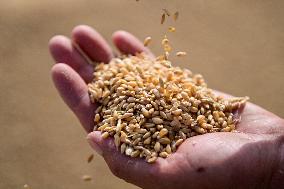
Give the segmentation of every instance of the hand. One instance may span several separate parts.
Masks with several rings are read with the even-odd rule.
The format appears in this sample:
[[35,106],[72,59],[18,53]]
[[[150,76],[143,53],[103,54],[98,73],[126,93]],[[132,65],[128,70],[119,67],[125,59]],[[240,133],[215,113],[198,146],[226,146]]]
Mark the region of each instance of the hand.
[[[49,45],[51,53],[56,62],[51,71],[52,77],[55,85],[63,99],[69,107],[76,115],[87,132],[89,133],[87,138],[90,144],[98,153],[102,155],[112,172],[119,177],[142,188],[161,188],[165,189],[178,188],[192,188],[196,189],[215,188],[221,189],[238,188],[284,188],[284,121],[275,115],[251,103],[248,102],[241,115],[241,121],[237,126],[237,133],[212,133],[193,137],[188,139],[178,148],[177,152],[164,159],[160,158],[153,164],[148,164],[142,159],[131,158],[121,154],[117,151],[112,139],[102,139],[99,131],[92,132],[94,124],[93,119],[96,106],[90,102],[86,84],[92,80],[92,76],[93,68],[72,44],[76,43],[87,56],[94,62],[109,62],[114,55],[111,49],[101,35],[91,28],[87,26],[76,26],[72,32],[72,41],[64,36],[56,36],[51,39]],[[144,51],[153,57],[151,52],[136,38],[130,34],[124,31],[118,31],[113,34],[112,39],[115,45],[122,54],[133,54]],[[218,92],[224,96],[228,95]]]

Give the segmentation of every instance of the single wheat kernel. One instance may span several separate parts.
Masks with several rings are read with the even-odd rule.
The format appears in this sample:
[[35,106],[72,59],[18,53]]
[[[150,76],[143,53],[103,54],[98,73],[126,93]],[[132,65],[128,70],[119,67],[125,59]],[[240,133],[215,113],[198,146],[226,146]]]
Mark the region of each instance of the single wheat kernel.
[[143,139],[145,139],[151,136],[151,132],[147,132],[147,133],[143,135]]
[[177,56],[179,57],[186,56],[187,53],[185,52],[177,52],[176,55]]
[[149,111],[144,108],[141,109],[143,115],[144,115],[147,119],[150,115]]
[[120,145],[120,137],[118,133],[117,132],[114,136],[114,142],[116,147],[118,148]]
[[170,155],[166,152],[162,152],[158,154],[160,155],[159,156],[163,158],[166,158]]
[[83,175],[82,178],[82,180],[87,181],[91,181],[92,179],[93,178],[89,175]]
[[30,188],[28,184],[26,184],[22,187],[25,189],[30,189]]
[[105,139],[109,137],[109,133],[108,132],[104,132],[102,135],[102,139],[103,138]]
[[121,131],[120,134],[121,134],[120,139],[121,142],[126,142],[128,138],[126,133],[123,131]]
[[174,13],[174,17],[173,17],[175,21],[177,20],[179,16],[179,12],[178,11]]
[[144,140],[143,144],[147,144],[146,145],[151,143],[151,137],[148,137],[148,138]]
[[120,146],[121,154],[123,154],[125,152],[126,148],[126,144],[124,143]]
[[174,27],[169,27],[168,30],[170,32],[175,32],[176,30],[176,28]]
[[131,156],[132,152],[133,152],[133,148],[131,147],[126,147],[125,153],[127,156]]
[[183,141],[183,139],[178,139],[175,144],[177,146],[179,146]]
[[146,161],[149,163],[154,163],[157,159],[157,157],[155,156],[150,158]]
[[166,14],[164,13],[163,12],[161,19],[161,23],[162,25],[165,21]]
[[154,148],[155,151],[158,152],[160,151],[161,147],[160,143],[158,142],[156,142]]
[[155,118],[152,118],[153,123],[158,125],[163,123],[163,120],[162,119],[158,117],[153,117]]
[[166,152],[169,154],[173,153],[172,152],[170,144],[169,143],[166,147]]
[[161,129],[158,136],[161,138],[168,134],[168,130],[166,128],[162,128],[164,129]]
[[151,156],[151,154],[150,150],[144,148],[143,150],[146,155],[147,156]]
[[144,40],[144,46],[148,46],[152,39],[151,37],[146,37]]
[[97,124],[100,120],[100,115],[98,114],[96,114],[94,120]]
[[177,116],[181,115],[182,111],[181,109],[177,109],[177,110],[172,111],[172,114],[176,116]]
[[140,155],[140,151],[138,150],[136,150],[132,152],[130,156],[136,158],[134,157],[138,157]]
[[165,137],[161,138],[158,140],[161,144],[170,144],[171,142],[171,140],[169,138]]
[[93,154],[89,155],[89,157],[87,159],[88,164],[89,163],[93,160],[94,156],[94,154]]

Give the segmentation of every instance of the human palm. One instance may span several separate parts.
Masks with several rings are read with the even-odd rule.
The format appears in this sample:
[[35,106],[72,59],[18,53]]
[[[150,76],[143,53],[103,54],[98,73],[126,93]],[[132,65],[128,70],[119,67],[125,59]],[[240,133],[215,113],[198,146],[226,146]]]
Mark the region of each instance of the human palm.
[[[51,39],[49,44],[51,53],[56,62],[51,71],[54,83],[63,99],[78,118],[88,133],[88,141],[95,150],[102,155],[112,172],[119,177],[142,188],[192,188],[196,189],[215,188],[280,188],[284,188],[284,185],[279,185],[284,179],[284,121],[275,115],[251,103],[247,103],[244,109],[237,111],[235,116],[240,116],[241,121],[237,126],[237,132],[224,133],[224,132],[201,135],[189,138],[180,146],[176,152],[165,159],[160,158],[153,164],[148,164],[143,159],[131,158],[121,154],[117,151],[112,139],[102,139],[99,131],[92,132],[94,111],[97,106],[90,102],[86,83],[90,82],[92,78],[93,67],[87,63],[86,57],[75,48],[75,44],[79,46],[86,56],[94,62],[103,62],[107,63],[114,55],[112,50],[101,36],[91,28],[87,26],[77,26],[72,32],[73,42],[65,36],[56,36]],[[129,33],[122,31],[114,32],[113,41],[116,47],[124,54],[134,54],[137,52],[146,52],[149,56],[153,56],[151,52],[137,39]],[[215,91],[220,95],[230,96],[226,94]]]

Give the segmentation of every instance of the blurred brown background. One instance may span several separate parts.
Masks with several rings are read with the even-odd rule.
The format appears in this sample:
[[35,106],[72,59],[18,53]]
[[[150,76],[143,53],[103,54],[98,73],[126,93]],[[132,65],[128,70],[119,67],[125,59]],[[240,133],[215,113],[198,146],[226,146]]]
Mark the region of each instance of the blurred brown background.
[[[62,34],[69,35],[72,28],[78,24],[87,24],[97,28],[110,43],[110,36],[116,29],[125,29],[143,39],[147,36],[152,36],[154,42],[150,45],[156,54],[161,53],[160,40],[167,27],[174,24],[177,29],[176,33],[168,36],[177,50],[187,51],[189,55],[184,58],[176,59],[175,65],[188,67],[195,72],[201,72],[209,82],[209,86],[238,96],[247,95],[251,97],[251,101],[283,117],[284,111],[284,1],[280,0],[174,0],[141,0],[137,2],[133,0],[61,0],[57,1],[45,0],[10,0],[0,2],[0,77],[1,81],[0,100],[0,188],[22,188],[25,183],[29,184],[32,189],[48,189],[53,188],[62,189],[121,188],[128,189],[136,187],[114,177],[108,169],[101,157],[95,155],[95,161],[90,164],[86,164],[86,158],[92,151],[85,140],[85,134],[76,119],[63,103],[53,87],[49,73],[53,62],[49,55],[47,45],[49,39],[56,34]],[[180,18],[177,23],[169,22],[163,26],[159,24],[162,7],[172,11],[179,10]],[[81,180],[82,174],[90,174],[94,178],[92,182],[86,183]]]

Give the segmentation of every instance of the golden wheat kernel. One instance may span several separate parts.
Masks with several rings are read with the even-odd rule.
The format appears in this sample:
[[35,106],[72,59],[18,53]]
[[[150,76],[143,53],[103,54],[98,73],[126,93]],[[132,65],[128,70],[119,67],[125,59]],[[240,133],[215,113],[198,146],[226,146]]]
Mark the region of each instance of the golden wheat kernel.
[[172,152],[172,150],[170,144],[167,144],[166,149],[165,147],[165,151],[169,154],[173,153]]
[[109,137],[109,133],[108,132],[104,132],[102,135],[102,139],[103,138],[105,139]]
[[138,133],[143,134],[147,133],[147,129],[140,129],[138,132]]
[[159,137],[161,138],[168,134],[168,130],[166,128],[162,128],[164,129],[161,129],[159,133]]
[[223,121],[222,125],[221,123],[222,128],[224,128],[228,126],[227,122],[225,121]]
[[138,145],[138,144],[141,140],[141,138],[138,138],[134,140],[133,143],[134,147],[136,145]]
[[[152,106],[153,104],[154,109],[152,110],[159,110],[159,107],[157,103],[153,101],[151,101]],[[151,110],[150,108],[149,112]],[[152,111],[151,115],[153,113]]]
[[153,117],[152,120],[154,124],[158,125],[163,123],[163,120],[161,118],[157,117]]
[[160,112],[158,111],[154,111],[152,115],[152,117],[159,116],[160,114]]
[[218,122],[219,116],[219,115],[218,111],[213,111],[213,116],[216,122],[217,120]]
[[160,114],[163,119],[167,119],[167,116],[165,112],[161,111],[160,110]]
[[159,156],[163,158],[166,158],[170,155],[166,152],[161,152],[160,151]]
[[179,139],[175,142],[175,146],[180,146],[184,140],[183,139]]
[[151,132],[147,132],[147,133],[143,135],[143,139],[145,139],[151,136]]
[[197,122],[200,124],[204,123],[205,121],[206,123],[205,116],[203,115],[199,115],[197,118]]
[[152,108],[148,111],[150,113],[148,114],[152,114],[155,110],[156,109]]
[[198,108],[194,107],[192,107],[191,106],[190,111],[194,113],[198,112]]
[[[163,46],[165,53],[168,52],[170,52],[172,49],[169,43],[168,43]],[[165,59],[168,60],[169,55],[168,53],[166,57],[165,55]]]
[[144,40],[144,46],[148,46],[152,39],[151,37],[146,37]]
[[159,133],[159,131],[155,131],[151,137],[154,139],[156,139]]
[[89,175],[83,175],[82,178],[82,180],[87,181],[91,181],[92,179],[93,178]]
[[231,125],[227,126],[231,128],[231,130],[235,130],[235,125],[233,124],[229,124]]
[[179,12],[177,12],[179,11],[175,12],[173,17],[175,21],[177,20],[179,16]]
[[144,126],[145,127],[149,129],[156,126],[155,125],[154,123],[145,123]]
[[170,32],[175,32],[176,30],[176,28],[174,27],[169,27],[168,30]]
[[25,189],[30,189],[30,188],[28,184],[26,184],[22,187]]
[[88,164],[89,163],[93,160],[94,156],[94,154],[90,154],[88,158],[87,159]]
[[224,112],[221,112],[220,110],[219,115],[220,116],[224,118],[225,116]]
[[221,132],[230,132],[231,130],[232,129],[228,126],[228,127],[223,128],[222,127]]
[[133,148],[129,146],[127,146],[125,152],[125,153],[127,156],[131,156],[132,152],[133,152]]
[[161,130],[163,127],[163,125],[156,125],[157,130]]
[[218,123],[221,124],[223,124],[224,120],[223,118],[219,117],[218,119]]
[[124,143],[122,143],[120,147],[120,153],[123,154],[125,152],[126,148],[126,144]]
[[162,25],[165,21],[165,17],[166,17],[165,13],[163,13],[161,19],[161,23]]
[[183,91],[182,90],[181,95],[183,99],[188,101],[189,99],[189,97],[187,93]]
[[96,114],[94,120],[97,124],[100,120],[100,115],[98,114]]
[[157,89],[153,89],[152,91],[154,95],[158,98],[160,98],[160,94],[158,90]]
[[121,131],[120,134],[121,134],[120,138],[121,142],[125,142],[124,143],[126,142],[128,138],[126,133],[123,131]]
[[202,128],[198,127],[194,127],[194,129],[197,133],[201,134],[205,134],[206,132],[206,130]]
[[187,53],[185,52],[180,52],[182,51],[176,53],[177,58],[178,57],[186,56]]
[[130,156],[134,158],[138,157],[140,155],[140,151],[138,150],[136,150],[132,152]]
[[165,35],[163,39],[162,40],[161,45],[162,43],[162,46],[169,44],[169,41],[166,35]]
[[155,156],[150,158],[146,161],[149,163],[154,163],[157,159],[157,157]]
[[150,150],[149,150],[145,148],[143,148],[143,150],[146,156],[151,156],[151,154]]
[[117,132],[114,136],[114,142],[116,147],[118,148],[120,145],[120,137],[118,133]]
[[149,111],[144,108],[141,109],[143,115],[144,115],[147,119],[150,115]]
[[170,144],[171,142],[169,138],[165,137],[161,138],[157,141],[160,142],[162,144]]
[[133,116],[133,113],[124,113],[121,118],[121,119],[125,119],[130,117]]
[[144,140],[143,144],[147,144],[146,145],[151,143],[151,137],[148,137],[148,138]]
[[172,110],[172,114],[176,116],[177,116],[181,115],[182,111],[181,109],[177,109],[173,111]]
[[157,152],[159,152],[161,148],[161,146],[159,142],[156,142],[154,146],[154,150]]

